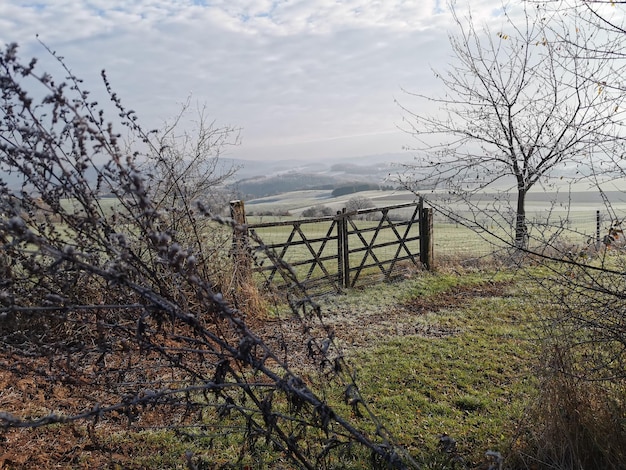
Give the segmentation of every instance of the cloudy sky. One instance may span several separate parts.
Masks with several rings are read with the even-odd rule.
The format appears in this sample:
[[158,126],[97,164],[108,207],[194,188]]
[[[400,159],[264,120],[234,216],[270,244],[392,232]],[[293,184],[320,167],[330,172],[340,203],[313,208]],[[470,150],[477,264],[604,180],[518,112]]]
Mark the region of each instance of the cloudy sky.
[[[445,0],[4,0],[0,2],[0,43],[18,42],[22,58],[40,57],[42,66],[52,72],[56,70],[36,36],[63,57],[72,71],[85,80],[85,88],[101,94],[100,70],[105,68],[114,88],[128,107],[135,110],[146,128],[158,127],[174,116],[189,96],[194,104],[206,105],[208,116],[218,124],[241,128],[242,144],[229,151],[229,156],[249,159],[336,158],[402,152],[402,147],[411,144],[410,136],[397,130],[404,115],[394,100],[405,104],[410,101],[402,89],[428,94],[441,91],[430,67],[442,70],[451,59],[447,35],[452,21]],[[473,18],[497,21],[501,0],[471,0]],[[456,1],[458,11],[466,9],[465,0]]]

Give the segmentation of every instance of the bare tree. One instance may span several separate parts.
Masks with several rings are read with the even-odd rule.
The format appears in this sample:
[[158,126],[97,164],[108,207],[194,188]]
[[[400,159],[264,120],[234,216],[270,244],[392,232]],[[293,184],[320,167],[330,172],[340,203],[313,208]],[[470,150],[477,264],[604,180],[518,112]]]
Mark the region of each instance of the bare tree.
[[370,199],[366,197],[362,196],[353,196],[347,201],[345,205],[347,211],[351,212],[374,207],[374,205]]
[[421,188],[442,189],[465,198],[493,186],[498,182],[509,184],[516,197],[514,227],[516,247],[525,247],[527,243],[526,196],[534,186],[548,183],[558,170],[573,169],[584,173],[592,158],[603,157],[619,148],[617,123],[623,116],[623,95],[601,85],[612,79],[611,58],[604,57],[592,62],[576,55],[561,55],[551,30],[546,27],[554,18],[539,6],[527,6],[514,17],[505,7],[502,28],[493,32],[487,25],[478,30],[471,15],[461,18],[453,8],[453,15],[458,32],[449,36],[455,61],[445,73],[435,72],[446,90],[444,97],[431,97],[416,93],[408,93],[422,101],[428,110],[435,109],[434,114],[412,111],[406,107],[408,130],[416,139],[416,162],[406,166],[405,183],[417,191]]
[[[584,1],[580,0],[551,0],[542,4],[556,19],[546,24],[550,31],[559,57],[567,62],[576,57],[591,64],[601,64],[606,71],[602,76],[592,75],[596,65],[580,72],[585,74],[585,78],[597,86],[599,91],[607,90],[615,96],[623,96],[626,91],[626,24],[626,2],[607,0]],[[607,150],[601,148],[605,139],[598,139],[598,145],[606,157],[598,162],[597,161],[591,171],[597,188],[602,194],[602,188],[597,183],[605,181],[610,178],[623,178],[626,174],[626,167],[623,157],[626,147],[623,143],[618,149],[611,145]]]
[[[359,195],[351,197],[345,204],[346,211],[351,212],[357,212],[361,210],[368,209],[375,207],[374,203],[368,198],[364,196],[357,196]],[[357,218],[367,220],[372,220],[377,215],[371,211],[370,213],[358,215]]]
[[199,203],[215,217],[228,214],[229,201],[235,198],[227,184],[237,171],[237,167],[220,158],[227,149],[240,143],[239,130],[231,126],[217,126],[215,121],[209,121],[206,106],[198,106],[192,109],[189,97],[174,118],[160,129],[153,132],[149,139],[142,139],[147,145],[139,146],[131,142],[136,147],[147,147],[146,152],[139,155],[140,160],[139,167],[146,180],[146,187],[164,226],[177,235],[179,241],[193,248],[199,257],[195,264],[205,277],[209,277],[225,291],[229,291],[235,275],[234,266],[228,258],[228,247],[232,241],[229,231],[212,229],[213,222],[208,218],[194,216],[194,207]]
[[306,209],[302,213],[302,217],[319,217],[330,216],[334,214],[333,209],[327,206],[320,204],[316,204]]
[[[217,126],[215,121],[209,121],[206,106],[198,106],[192,111],[189,97],[177,115],[160,130],[156,131],[146,155],[146,163],[142,170],[151,178],[150,185],[156,204],[166,209],[180,206],[180,200],[196,202],[200,201],[207,207],[212,207],[214,213],[218,214],[226,210],[232,195],[223,187],[239,168],[220,159],[226,148],[240,144],[239,130],[231,126]],[[172,219],[171,223],[175,226],[176,220]]]
[[[613,59],[615,71],[622,68],[626,55],[624,44],[626,33],[626,17],[624,9],[626,5],[625,1],[605,0],[596,0],[592,1],[580,0],[551,0],[540,2],[533,0],[525,0],[530,4],[539,4],[543,6],[549,11],[557,14],[561,20],[547,25],[556,34],[556,38],[560,46],[565,46],[565,53],[571,53],[575,51],[589,60],[609,58]],[[615,81],[607,82],[605,86],[624,89],[626,85],[618,74]]]

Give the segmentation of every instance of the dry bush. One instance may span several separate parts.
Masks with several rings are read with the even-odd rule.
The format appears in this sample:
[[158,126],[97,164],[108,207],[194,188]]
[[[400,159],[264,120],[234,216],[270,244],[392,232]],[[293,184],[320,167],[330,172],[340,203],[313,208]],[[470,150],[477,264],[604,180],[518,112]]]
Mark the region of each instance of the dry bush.
[[[301,354],[321,376],[315,387],[290,369],[284,344],[273,336],[270,342],[255,330],[247,314],[262,306],[256,290],[237,280],[241,272],[224,268],[227,235],[237,228],[233,221],[211,212],[211,202],[195,197],[180,175],[193,175],[229,133],[209,129],[205,139],[191,149],[191,154],[170,154],[161,134],[143,131],[134,112],[124,107],[103,72],[103,80],[123,125],[147,151],[143,153],[124,148],[113,124],[105,120],[105,114],[59,58],[67,82],[58,82],[50,74],[38,72],[35,59],[25,64],[18,58],[16,45],[9,45],[0,55],[0,167],[5,175],[18,175],[18,185],[0,179],[0,200],[19,202],[5,204],[0,219],[1,270],[5,276],[0,280],[0,381],[18,384],[10,389],[12,403],[0,412],[0,433],[55,424],[87,422],[138,429],[162,429],[182,432],[186,439],[224,440],[235,466],[260,465],[255,456],[265,455],[262,465],[288,465],[313,469],[341,465],[342,457],[357,448],[381,465],[398,468],[416,466],[410,456],[397,444],[363,398],[330,328],[324,327],[320,307],[306,297],[292,303],[292,313],[302,330]],[[340,412],[328,403],[342,403],[349,396],[352,410]],[[170,185],[154,185],[157,175],[165,175]],[[213,230],[218,242],[206,244]],[[105,205],[112,197],[118,202],[113,208]]]
[[535,404],[531,407],[527,423],[523,426],[524,436],[520,453],[523,462],[530,467],[565,470],[584,469],[622,469],[626,460],[626,337],[625,297],[626,283],[623,275],[626,261],[621,251],[606,243],[572,250],[570,246],[552,244],[549,250],[534,254],[533,258],[542,268],[534,279],[543,291],[546,304],[540,319],[543,332],[544,349],[541,358],[539,393]]
[[622,469],[626,458],[626,424],[623,419],[626,414],[626,405],[624,394],[626,384],[623,378],[610,381],[595,382],[580,376],[567,352],[556,345],[543,353],[544,359],[552,359],[544,371],[539,387],[539,395],[529,411],[521,445],[516,451],[527,468],[570,470],[579,469]]

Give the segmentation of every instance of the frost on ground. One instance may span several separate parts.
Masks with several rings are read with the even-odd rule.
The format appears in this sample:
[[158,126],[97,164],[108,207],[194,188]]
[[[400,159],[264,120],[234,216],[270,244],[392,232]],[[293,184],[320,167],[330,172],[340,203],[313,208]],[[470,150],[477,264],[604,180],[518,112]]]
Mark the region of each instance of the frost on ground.
[[431,295],[409,298],[410,283],[384,285],[364,291],[353,292],[346,295],[329,297],[320,301],[322,317],[320,322],[307,332],[303,332],[303,326],[299,320],[291,317],[267,322],[260,326],[258,331],[261,336],[278,345],[288,353],[292,367],[307,367],[306,351],[303,347],[303,334],[308,334],[313,337],[322,338],[327,336],[327,332],[331,332],[339,347],[347,349],[368,347],[393,338],[413,335],[423,337],[443,337],[460,333],[459,329],[441,325],[433,314],[445,309],[449,310],[466,304],[476,298],[501,297],[506,294],[505,288],[510,282],[484,282],[486,283],[455,286],[443,292]]

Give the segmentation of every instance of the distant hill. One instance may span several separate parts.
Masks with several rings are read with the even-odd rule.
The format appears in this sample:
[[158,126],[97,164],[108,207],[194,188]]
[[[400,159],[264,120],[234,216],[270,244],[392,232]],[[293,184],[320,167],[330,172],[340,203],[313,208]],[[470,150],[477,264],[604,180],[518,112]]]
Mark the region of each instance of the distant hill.
[[369,173],[386,174],[395,170],[393,165],[399,162],[408,162],[411,158],[408,153],[393,153],[395,154],[366,155],[355,158],[348,158],[327,160],[323,159],[307,160],[300,159],[276,160],[249,160],[220,157],[220,161],[223,166],[237,168],[236,178],[240,180],[262,175],[267,176],[288,172],[311,173]]
[[263,197],[299,190],[320,189],[333,189],[338,180],[328,175],[307,173],[290,172],[276,176],[264,177],[266,176],[258,176],[238,181],[231,186],[244,199]]
[[[229,183],[232,186],[241,188],[244,192],[249,189],[255,194],[277,193],[282,192],[271,187],[280,188],[285,187],[287,191],[294,189],[305,189],[322,185],[333,185],[341,182],[352,181],[363,181],[375,183],[381,183],[389,173],[394,173],[393,163],[407,160],[407,153],[381,155],[368,155],[356,158],[335,159],[329,160],[320,159],[314,160],[291,159],[287,160],[248,160],[220,157],[215,171],[220,174],[226,174],[232,169],[236,170]],[[23,181],[23,176],[16,173],[9,173],[0,168],[0,179],[6,183],[11,189],[19,189]],[[96,182],[96,170],[89,168],[86,175],[88,181]],[[268,181],[261,181],[264,177]]]
[[241,197],[246,199],[270,196],[292,191],[316,189],[334,189],[351,184],[368,184],[372,187],[387,184],[388,175],[395,172],[392,155],[381,155],[377,156],[367,156],[358,159],[358,163],[351,159],[309,161],[297,160],[263,161],[254,161],[227,159],[221,161],[238,168],[230,185]]

